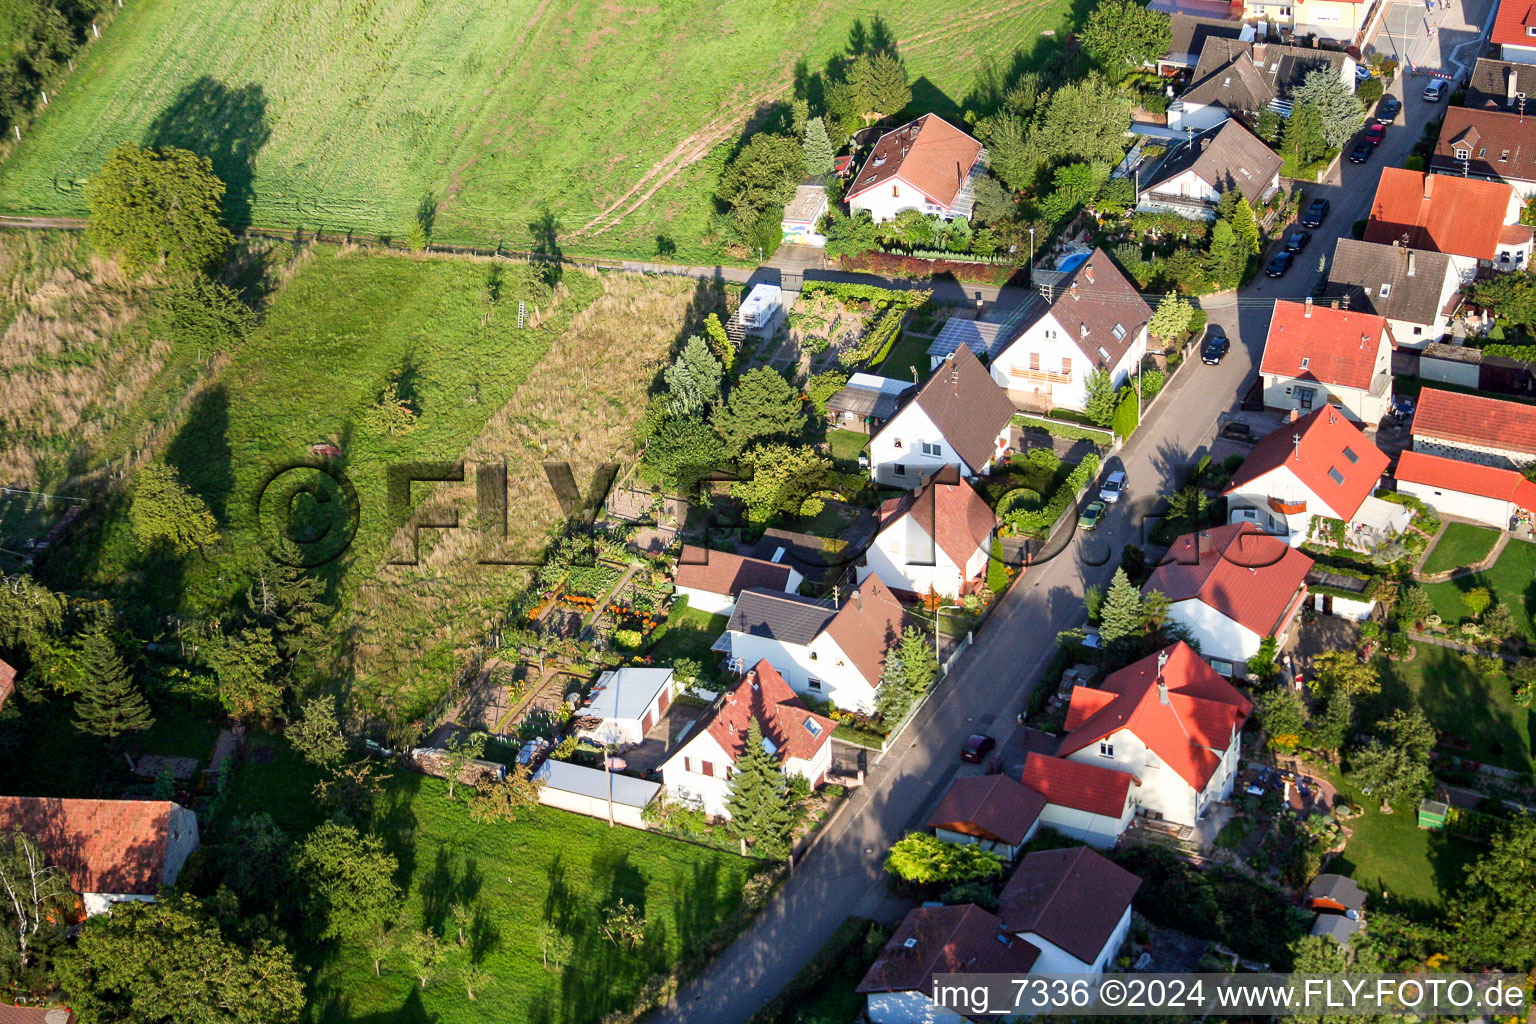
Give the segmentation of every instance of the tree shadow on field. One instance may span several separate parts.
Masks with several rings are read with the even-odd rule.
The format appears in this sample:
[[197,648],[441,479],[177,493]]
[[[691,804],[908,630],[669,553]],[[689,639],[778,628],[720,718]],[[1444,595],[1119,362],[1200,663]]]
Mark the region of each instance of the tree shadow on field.
[[270,137],[264,88],[255,82],[234,89],[206,75],[185,87],[172,103],[160,113],[145,132],[144,141],[147,146],[183,148],[208,159],[226,187],[223,205],[226,222],[239,228],[250,224],[254,173],[257,156]]
[[559,283],[563,275],[563,253],[559,241],[559,234],[562,226],[556,213],[546,206],[528,226],[532,239],[532,252],[534,261],[538,264],[541,277],[545,284],[552,289]]
[[228,394],[223,385],[214,385],[198,397],[191,408],[186,422],[167,446],[165,460],[176,472],[183,485],[204,501],[221,525],[228,527],[228,502],[234,486],[233,455],[228,438],[229,421]]

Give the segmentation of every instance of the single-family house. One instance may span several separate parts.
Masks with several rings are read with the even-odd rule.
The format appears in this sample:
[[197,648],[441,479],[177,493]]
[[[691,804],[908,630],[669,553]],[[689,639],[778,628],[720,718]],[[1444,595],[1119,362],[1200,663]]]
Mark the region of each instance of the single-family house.
[[174,885],[187,858],[200,844],[195,812],[167,800],[76,799],[0,796],[0,832],[20,828],[36,841],[48,863],[61,869],[82,899],[87,916],[108,912],[115,902],[154,900],[161,888]]
[[1256,208],[1278,191],[1282,158],[1233,117],[1211,128],[1205,129],[1184,142],[1175,143],[1163,161],[1139,181],[1137,209],[1146,212],[1173,212],[1192,219],[1215,220],[1217,203],[1223,193],[1235,188]]
[[1464,104],[1469,109],[1493,109],[1519,112],[1534,109],[1526,104],[1536,103],[1536,67],[1529,63],[1521,63],[1491,58],[1478,58],[1468,82]]
[[1327,303],[1349,310],[1384,317],[1392,340],[1400,348],[1420,349],[1437,341],[1448,331],[1459,302],[1461,282],[1447,254],[1343,237],[1336,242],[1324,297]]
[[987,366],[991,364],[1012,339],[1016,317],[1010,316],[1002,321],[953,317],[946,320],[934,340],[927,349],[931,369],[937,369],[960,347],[965,347]]
[[661,766],[664,787],[671,798],[698,806],[711,816],[728,818],[733,767],[746,750],[750,722],[757,720],[765,749],[778,760],[783,774],[805,778],[813,787],[822,785],[831,766],[831,736],[837,722],[810,711],[770,663],[760,660],[744,675],[738,686],[718,696],[685,742]]
[[1528,265],[1532,251],[1532,229],[1519,222],[1523,198],[1517,189],[1505,183],[1389,167],[1383,167],[1363,237],[1365,241],[1440,252],[1450,256],[1461,284],[1471,283],[1479,267],[1511,271]]
[[738,595],[744,590],[758,588],[788,593],[796,593],[804,579],[803,575],[791,566],[782,562],[749,557],[734,553],[685,544],[679,557],[674,579],[677,594],[688,599],[688,607],[714,614],[727,614],[733,609]]
[[1033,852],[1024,857],[1005,886],[998,900],[998,915],[1005,929],[1041,950],[1033,971],[1043,974],[1068,973],[1100,974],[1114,961],[1129,932],[1132,900],[1142,880],[1086,846]]
[[1379,0],[1301,0],[1295,3],[1283,3],[1278,0],[1248,0],[1245,12],[1246,19],[1293,33],[1295,37],[1313,36],[1336,43],[1358,43],[1357,34],[1366,27]]
[[1442,513],[1504,529],[1509,528],[1514,521],[1536,522],[1536,485],[1519,471],[1406,450],[1400,456],[1394,472],[1398,491],[1418,498]]
[[1044,802],[1038,814],[1038,821],[1069,837],[1099,848],[1112,848],[1137,813],[1136,791],[1140,784],[1138,776],[1118,768],[1064,758],[1033,751],[1027,755],[1021,778],[1024,787],[1037,794]]
[[887,651],[898,642],[907,619],[901,604],[879,577],[871,574],[844,596],[840,608],[829,602],[764,590],[748,590],[741,593],[726,629],[712,646],[732,671],[741,672],[766,659],[794,690],[832,703],[841,709],[872,712],[875,692],[883,671]]
[[845,198],[852,212],[868,211],[876,224],[891,220],[904,211],[913,210],[947,219],[970,217],[974,204],[973,178],[984,169],[986,152],[980,142],[932,112],[880,136],[865,163],[848,188]]
[[1504,61],[1525,64],[1536,64],[1536,3],[1531,0],[1507,0],[1499,5],[1496,18],[1489,39],[1490,44],[1500,47],[1500,55]]
[[649,730],[666,715],[676,688],[672,668],[625,666],[603,672],[589,693],[586,701],[575,713],[579,735],[605,746],[629,747],[641,744]]
[[1184,624],[1199,643],[1203,656],[1225,662],[1235,670],[1256,654],[1265,637],[1275,637],[1283,648],[1307,596],[1306,578],[1314,560],[1246,521],[1179,536],[1149,579],[1143,592],[1159,591],[1170,600],[1168,619]]
[[781,238],[784,243],[808,245],[818,247],[824,246],[827,238],[818,231],[821,220],[828,213],[829,205],[826,189],[822,184],[798,184],[794,197],[786,206],[781,219]]
[[1170,77],[1173,73],[1192,69],[1197,65],[1206,40],[1212,38],[1251,42],[1255,35],[1253,27],[1223,15],[1208,15],[1175,11],[1170,14],[1170,28],[1171,36],[1169,50],[1156,64],[1160,76]]
[[1005,774],[957,777],[927,819],[926,825],[942,840],[963,845],[975,845],[1013,860],[1038,829],[1041,812],[1048,800],[1044,795]]
[[1365,908],[1366,892],[1352,879],[1335,873],[1324,873],[1315,877],[1309,885],[1306,896],[1309,908],[1317,911],[1343,913],[1350,911],[1360,912]]
[[871,1024],[930,1024],[935,1021],[960,1021],[960,1014],[934,1000],[934,982],[938,976],[952,974],[991,973],[1023,977],[1033,969],[1041,953],[1037,946],[1009,934],[999,917],[973,904],[925,906],[910,910],[868,970],[855,991],[866,996],[865,1013]]
[[1095,369],[1105,369],[1116,387],[1125,383],[1141,362],[1147,348],[1147,326],[1152,312],[1136,287],[1101,248],[1049,287],[1046,304],[1036,304],[1032,316],[1012,343],[990,365],[991,376],[1017,408],[1041,411],[1062,408],[1082,410],[1087,400],[1086,378]]
[[1333,406],[1326,405],[1283,425],[1259,440],[1235,474],[1226,491],[1230,523],[1248,522],[1298,548],[1311,535],[1316,517],[1344,521],[1351,534],[1373,544],[1402,532],[1411,516],[1405,508],[1372,496],[1390,460],[1362,432]]
[[1526,199],[1536,193],[1536,118],[1529,119],[1521,112],[1448,106],[1445,112],[1437,144],[1430,161],[1430,170],[1436,173],[1505,183],[1512,186]]
[[1505,468],[1521,468],[1536,462],[1536,406],[1486,396],[1447,391],[1435,388],[1424,388],[1419,395],[1411,429],[1413,449],[1418,452]]
[[1007,396],[968,347],[960,346],[920,388],[909,395],[891,418],[870,441],[869,456],[871,478],[879,485],[911,489],[919,486],[924,479],[946,465],[956,467],[967,480],[984,473],[1007,446],[1009,426],[1015,411]]
[[873,435],[896,413],[904,396],[917,388],[914,382],[898,380],[861,372],[852,375],[845,386],[828,399],[826,408],[829,424],[838,428]]
[[914,600],[931,592],[952,598],[976,591],[984,585],[997,518],[989,505],[956,468],[946,465],[915,490],[881,504],[879,529],[856,572],[860,581],[875,574],[899,596]]
[[1391,357],[1393,346],[1385,317],[1359,310],[1314,304],[1309,296],[1304,302],[1275,301],[1260,368],[1265,407],[1307,412],[1326,404],[1336,407],[1352,420],[1374,427],[1391,411],[1393,395]]
[[1231,116],[1251,123],[1264,108],[1288,112],[1289,96],[1309,73],[1323,68],[1335,74],[1353,92],[1356,62],[1345,52],[1269,43],[1243,42],[1212,36],[1206,38],[1189,85],[1168,110],[1169,128],[1203,130],[1215,127]]
[[2,710],[7,702],[15,693],[15,687],[16,669],[0,658],[0,710]]
[[1241,731],[1253,704],[1186,644],[1179,642],[1111,674],[1100,688],[1078,686],[1072,691],[1065,725],[1067,732],[1057,752],[1059,757],[1133,774],[1141,783],[1134,794],[1140,813],[1152,814],[1181,825],[1192,826],[1211,804],[1229,797],[1241,754]]

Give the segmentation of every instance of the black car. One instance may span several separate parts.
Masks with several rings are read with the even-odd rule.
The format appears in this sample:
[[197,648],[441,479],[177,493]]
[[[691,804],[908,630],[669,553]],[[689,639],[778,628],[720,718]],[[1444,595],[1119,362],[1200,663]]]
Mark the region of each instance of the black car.
[[1220,328],[1214,325],[1210,329],[1202,346],[1201,353],[1202,362],[1209,365],[1218,365],[1228,352],[1230,348],[1230,342],[1228,338]]
[[1349,154],[1349,160],[1354,163],[1363,164],[1369,159],[1375,149],[1368,140],[1362,139],[1352,148]]
[[1299,253],[1307,246],[1312,237],[1311,233],[1303,230],[1290,233],[1286,238],[1284,246],[1286,251],[1293,253]]
[[1273,256],[1266,267],[1265,272],[1267,276],[1274,278],[1282,277],[1289,269],[1294,259],[1293,254],[1287,251],[1281,251]]
[[1235,421],[1227,424],[1221,429],[1221,436],[1232,440],[1247,441],[1253,441],[1253,432],[1249,424],[1243,422]]
[[1303,227],[1314,229],[1320,227],[1330,210],[1330,202],[1323,198],[1314,198],[1300,219],[1300,223]]
[[1402,102],[1395,97],[1389,95],[1382,98],[1376,111],[1376,119],[1379,124],[1386,125],[1392,124],[1402,109]]
[[966,741],[961,750],[961,760],[971,763],[980,763],[995,746],[996,742],[992,737],[982,734],[972,734]]

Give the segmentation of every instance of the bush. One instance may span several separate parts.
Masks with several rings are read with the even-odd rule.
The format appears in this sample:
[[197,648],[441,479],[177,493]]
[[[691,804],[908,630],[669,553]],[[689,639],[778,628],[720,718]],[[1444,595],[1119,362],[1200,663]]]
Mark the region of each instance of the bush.
[[1052,448],[1031,448],[1025,455],[1025,461],[1031,466],[1045,471],[1054,472],[1059,466],[1061,461]]
[[1115,435],[1123,439],[1129,437],[1135,430],[1139,424],[1139,417],[1138,398],[1133,389],[1127,389],[1115,409],[1112,424],[1112,428]]
[[1076,425],[1042,417],[1016,415],[1015,423],[1026,428],[1038,428],[1054,436],[1069,440],[1086,440],[1106,445],[1112,440],[1111,432],[1097,428]]
[[1004,873],[1005,864],[1000,856],[975,846],[947,843],[925,833],[910,833],[894,844],[888,856],[885,867],[888,873],[906,885],[919,888],[950,887],[964,883],[999,877]]
[[1044,507],[1032,510],[1013,507],[1006,509],[999,507],[999,517],[1015,532],[1023,534],[1038,534],[1051,528],[1075,498],[1078,491],[1086,487],[1098,471],[1100,460],[1096,454],[1089,454],[1071,472],[1061,486]]

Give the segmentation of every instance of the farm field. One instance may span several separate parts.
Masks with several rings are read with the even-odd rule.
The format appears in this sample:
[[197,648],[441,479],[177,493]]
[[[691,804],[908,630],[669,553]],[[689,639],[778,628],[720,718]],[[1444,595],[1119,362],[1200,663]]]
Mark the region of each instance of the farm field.
[[880,17],[897,42],[913,83],[913,107],[954,117],[983,65],[1008,65],[1016,48],[1029,52],[1044,32],[1069,28],[1068,0],[896,1],[862,12],[821,0],[788,10],[775,0],[750,0],[724,8],[698,0],[649,6],[586,2],[559,9],[546,1],[314,0],[129,0],[102,39],[88,47],[74,74],[0,170],[0,213],[72,216],[83,211],[82,183],[119,143],[174,144],[206,154],[229,187],[226,213],[237,223],[401,236],[421,220],[439,241],[526,248],[558,234],[565,253],[712,261],[725,255],[711,228],[713,182],[750,118],[789,98],[796,61],[816,69],[847,46],[855,17]]
[[1462,594],[1476,587],[1488,587],[1496,602],[1508,606],[1527,638],[1536,638],[1536,542],[1511,540],[1492,566],[1480,572],[1454,580],[1426,585],[1425,589],[1439,615],[1448,623],[1456,623],[1467,617],[1467,610],[1462,601]]
[[1472,565],[1486,557],[1492,549],[1499,535],[1499,531],[1466,523],[1454,522],[1448,524],[1421,569],[1424,573],[1436,573]]
[[[435,497],[430,483],[416,483],[410,498],[462,510],[464,526],[476,526],[474,463],[506,464],[508,482],[507,542],[494,553],[506,562],[538,561],[547,532],[563,515],[541,467],[545,458],[569,461],[584,494],[595,466],[626,451],[646,389],[684,324],[700,319],[719,297],[712,288],[686,279],[568,273],[552,292],[531,267],[504,261],[405,257],[320,246],[300,256],[262,324],[194,403],[163,455],[189,487],[206,501],[228,535],[222,550],[172,563],[160,555],[146,560],[118,508],[108,510],[99,527],[47,565],[55,579],[116,588],[150,621],[168,612],[205,615],[225,606],[242,579],[222,568],[253,563],[286,517],[268,494],[259,515],[255,505],[269,479],[318,485],[324,503],[296,494],[293,520],[302,528],[343,532],[348,504],[333,482],[294,465],[319,461],[309,446],[329,442],[342,451],[330,464],[356,488],[357,529],[351,544],[316,568],[342,609],[335,649],[318,667],[324,676],[345,679],[360,704],[398,720],[424,714],[462,669],[466,650],[492,629],[527,575],[522,565],[480,565],[487,551],[478,530],[422,530],[416,546],[388,502],[388,469],[407,463],[469,461],[464,483]],[[392,381],[419,415],[414,429],[392,436],[369,418],[381,392]],[[326,557],[329,533],[303,557]],[[528,325],[517,328],[517,301],[527,302]],[[415,549],[420,565],[392,565]]]
[[[311,966],[308,1020],[322,1022],[368,1021],[377,1024],[455,1024],[488,1020],[594,1024],[607,1012],[630,1006],[648,975],[686,961],[740,905],[742,888],[756,861],[541,806],[521,812],[515,822],[476,824],[469,815],[464,787],[450,801],[443,781],[403,772],[391,777],[375,801],[374,827],[399,860],[406,901],[398,929],[430,928],[449,938],[450,954],[438,979],[421,989],[401,953],[387,955],[378,977],[362,948],[310,945],[299,955]],[[311,802],[293,796],[310,792],[315,774],[281,739],[262,737],[255,745],[273,747],[267,764],[246,763],[237,771],[225,809],[233,817],[266,810],[290,837],[299,837],[324,818]],[[638,949],[623,949],[600,933],[601,909],[620,898],[639,907],[647,925]],[[572,941],[572,952],[563,971],[544,967],[541,936],[546,923]],[[470,1003],[455,973],[471,955],[492,979]],[[463,902],[475,918],[462,948],[455,943],[449,905]]]

